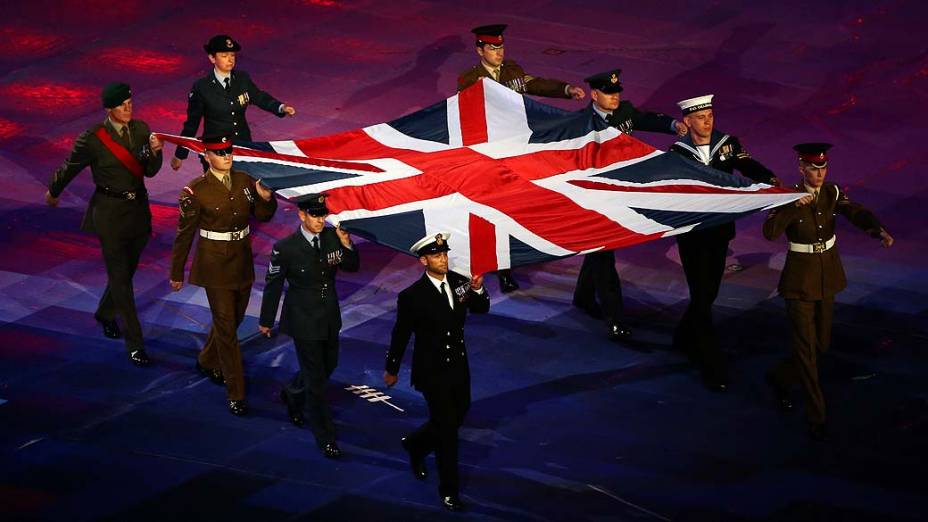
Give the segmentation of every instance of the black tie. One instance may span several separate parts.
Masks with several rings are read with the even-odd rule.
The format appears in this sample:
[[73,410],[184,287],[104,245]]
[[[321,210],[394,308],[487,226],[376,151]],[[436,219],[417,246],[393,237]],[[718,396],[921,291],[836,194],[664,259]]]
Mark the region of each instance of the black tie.
[[318,236],[314,236],[311,241],[313,249],[318,253],[319,251],[319,240]]
[[441,282],[440,287],[441,293],[446,303],[449,303],[449,308],[450,306],[453,310],[453,306],[450,303],[449,297],[447,292],[446,291],[445,286],[445,282]]
[[230,80],[231,82],[230,77],[227,77],[223,80],[225,85],[224,88],[227,92],[230,91],[231,87]]

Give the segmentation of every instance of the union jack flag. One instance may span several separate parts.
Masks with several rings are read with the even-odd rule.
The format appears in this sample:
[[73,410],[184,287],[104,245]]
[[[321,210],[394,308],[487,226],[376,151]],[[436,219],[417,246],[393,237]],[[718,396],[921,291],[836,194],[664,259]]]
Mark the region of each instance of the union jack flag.
[[[450,266],[466,276],[606,249],[615,249],[730,221],[748,213],[788,203],[800,197],[795,193],[706,167],[673,153],[664,153],[609,126],[591,111],[569,112],[532,100],[492,81],[481,81],[444,101],[389,122],[324,137],[294,140],[239,144],[234,147],[235,167],[254,176],[289,200],[311,193],[328,193],[329,220],[360,236],[404,252],[424,236],[442,231],[451,233]],[[203,145],[195,139],[159,134],[161,138],[202,154]]]

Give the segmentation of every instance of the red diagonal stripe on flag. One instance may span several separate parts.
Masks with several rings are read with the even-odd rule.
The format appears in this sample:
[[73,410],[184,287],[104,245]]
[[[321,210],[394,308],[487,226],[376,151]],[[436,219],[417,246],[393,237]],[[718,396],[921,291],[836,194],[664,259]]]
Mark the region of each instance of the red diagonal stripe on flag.
[[774,187],[752,190],[738,190],[715,186],[682,184],[668,185],[641,185],[637,186],[609,184],[590,180],[571,180],[567,183],[586,189],[622,192],[665,193],[694,194],[737,194],[742,195],[784,193],[792,193],[797,191],[779,187]]

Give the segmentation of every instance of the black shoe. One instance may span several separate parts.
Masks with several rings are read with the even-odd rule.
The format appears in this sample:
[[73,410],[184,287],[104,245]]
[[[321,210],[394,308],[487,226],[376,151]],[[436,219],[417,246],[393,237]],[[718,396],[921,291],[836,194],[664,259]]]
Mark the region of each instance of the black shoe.
[[292,403],[289,399],[289,396],[284,388],[280,392],[280,397],[282,401],[286,406],[290,422],[294,425],[298,427],[304,426],[304,416]]
[[515,280],[510,273],[498,273],[500,288],[501,292],[505,293],[509,293],[519,289],[520,288],[518,284]]
[[200,365],[198,359],[195,366],[197,371],[202,375],[208,378],[213,383],[219,386],[224,386],[225,384],[224,378],[220,370],[208,369]]
[[595,319],[603,319],[603,315],[601,309],[597,306],[591,306],[583,304],[577,301],[573,301],[573,306],[585,312],[586,314]]
[[409,456],[410,464],[414,477],[419,480],[425,480],[427,476],[427,467],[426,469],[424,458],[417,456],[410,446],[406,437],[402,437],[401,442],[402,446]]
[[229,410],[233,415],[240,416],[244,416],[247,412],[247,408],[246,404],[244,400],[229,400],[228,403]]
[[142,349],[137,349],[129,351],[128,357],[131,362],[137,366],[142,367],[148,366],[151,362],[146,352]]
[[623,339],[631,336],[631,330],[625,325],[621,322],[618,321],[610,323],[608,330],[608,338],[613,341],[619,341]]
[[326,458],[334,459],[340,457],[342,452],[335,442],[330,442],[324,444],[321,449],[323,453]]
[[441,500],[443,505],[448,511],[457,512],[464,510],[464,505],[456,494],[451,496],[443,496]]
[[815,441],[822,442],[826,440],[825,424],[811,423],[809,426],[809,437]]
[[98,323],[102,326],[104,336],[111,339],[117,339],[122,337],[122,334],[118,325],[115,320],[102,320],[97,318]]
[[787,412],[793,409],[793,403],[787,390],[782,386],[778,384],[772,376],[768,374],[765,378],[766,382],[770,387],[774,394],[778,409],[783,412]]

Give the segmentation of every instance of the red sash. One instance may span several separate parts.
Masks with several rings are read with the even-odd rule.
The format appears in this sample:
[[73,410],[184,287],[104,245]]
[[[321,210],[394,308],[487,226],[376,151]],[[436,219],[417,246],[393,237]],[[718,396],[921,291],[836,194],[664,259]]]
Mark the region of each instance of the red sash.
[[134,156],[124,147],[113,139],[102,125],[95,133],[95,134],[109,151],[135,176],[139,178],[144,178],[144,170],[142,166]]

